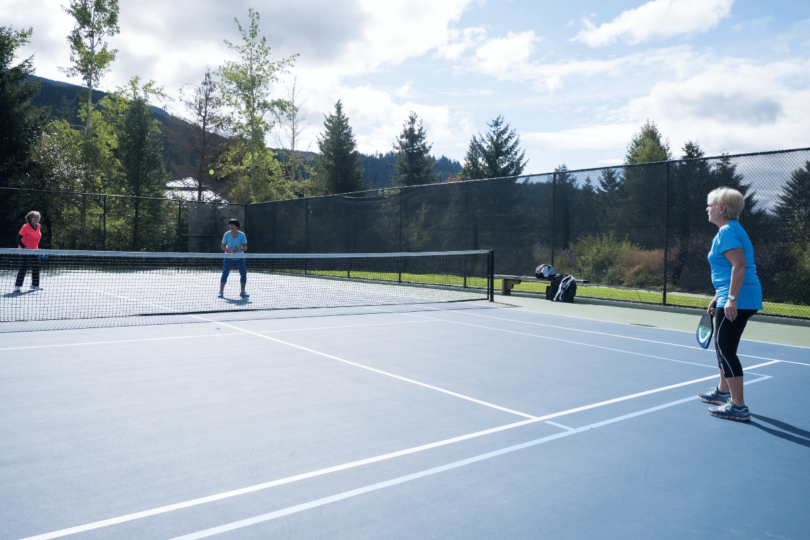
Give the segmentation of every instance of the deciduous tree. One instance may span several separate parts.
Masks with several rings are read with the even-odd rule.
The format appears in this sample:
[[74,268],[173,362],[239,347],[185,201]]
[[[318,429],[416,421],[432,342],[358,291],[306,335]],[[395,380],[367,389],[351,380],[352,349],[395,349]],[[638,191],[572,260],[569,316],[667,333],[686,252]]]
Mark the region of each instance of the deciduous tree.
[[237,45],[225,40],[225,44],[240,55],[240,61],[228,61],[215,72],[220,77],[221,91],[225,104],[232,109],[231,128],[248,146],[250,157],[250,185],[251,197],[255,200],[261,179],[258,175],[256,166],[259,154],[265,149],[265,137],[273,126],[274,118],[285,111],[289,106],[289,102],[283,99],[270,99],[270,85],[278,81],[278,76],[289,68],[297,55],[275,62],[269,60],[271,50],[264,37],[259,38],[259,13],[249,8],[250,25],[245,30],[235,17],[234,20],[242,37],[242,43]]
[[[198,85],[187,85],[181,89],[181,100],[189,116],[188,124],[175,120],[170,122],[168,130],[170,140],[181,149],[184,160],[178,168],[182,175],[194,178],[197,184],[197,200],[202,202],[202,194],[206,182],[210,181],[211,171],[224,150],[222,136],[226,134],[227,121],[222,106],[222,100],[217,90],[217,85],[211,76],[210,70],[206,69],[202,82]],[[185,161],[188,156],[192,161]]]
[[120,33],[118,22],[119,9],[118,0],[71,0],[68,7],[63,7],[64,11],[73,17],[75,21],[74,29],[68,36],[71,52],[70,58],[74,66],[60,69],[69,77],[81,77],[87,88],[86,118],[85,133],[89,132],[91,119],[89,112],[93,110],[92,91],[98,87],[101,78],[111,70],[109,66],[115,59],[117,49],[109,49],[105,39]]

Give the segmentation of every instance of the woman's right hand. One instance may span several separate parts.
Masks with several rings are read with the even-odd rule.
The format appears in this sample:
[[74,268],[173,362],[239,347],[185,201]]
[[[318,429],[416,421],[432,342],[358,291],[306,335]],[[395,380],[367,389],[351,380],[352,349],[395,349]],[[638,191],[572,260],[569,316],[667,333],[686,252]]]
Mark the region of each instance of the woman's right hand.
[[712,300],[707,309],[707,314],[708,314],[713,317],[715,315],[715,311],[717,303],[717,299],[716,298]]

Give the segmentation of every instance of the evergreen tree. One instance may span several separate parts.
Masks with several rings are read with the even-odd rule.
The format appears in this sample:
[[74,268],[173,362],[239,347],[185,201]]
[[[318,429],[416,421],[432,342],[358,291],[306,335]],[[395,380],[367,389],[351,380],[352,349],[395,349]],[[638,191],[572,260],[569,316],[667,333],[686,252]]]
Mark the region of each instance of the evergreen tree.
[[[752,188],[752,184],[743,184],[744,177],[736,171],[737,163],[733,163],[728,154],[724,153],[720,158],[713,166],[711,172],[711,181],[712,189],[719,187],[727,187],[738,190],[744,197],[745,202],[745,206],[740,218],[741,221],[745,221],[748,228],[755,228],[766,217],[764,211],[756,208],[758,203],[755,197],[756,193]],[[707,189],[706,194],[711,191]]]
[[628,147],[625,159],[627,165],[665,161],[672,159],[668,140],[664,140],[655,123],[648,120],[633,137]]
[[810,243],[810,161],[807,161],[803,167],[792,172],[790,180],[785,185],[775,208],[776,213],[782,224],[790,229],[801,241]]
[[396,159],[393,167],[397,175],[392,175],[391,182],[393,186],[411,186],[439,182],[440,178],[433,174],[436,162],[430,155],[431,146],[426,143],[426,134],[421,120],[417,123],[417,116],[415,112],[411,112],[407,120],[404,124],[402,133],[398,135],[394,148]]
[[44,126],[49,111],[30,107],[31,101],[39,90],[39,83],[27,81],[35,74],[31,57],[13,66],[15,51],[29,41],[33,30],[15,31],[9,27],[1,26],[0,31],[0,186],[9,185],[12,180],[29,171],[31,149]]
[[[126,177],[125,194],[137,197],[164,197],[168,177],[165,170],[162,157],[163,144],[160,135],[159,122],[153,118],[149,101],[150,96],[164,96],[162,89],[154,87],[152,81],[139,90],[137,76],[130,82],[132,94],[125,112],[122,132],[119,142],[120,161]],[[132,249],[139,249],[145,246],[140,237],[142,228],[141,224],[142,200],[136,198],[131,201],[134,208],[134,224],[132,230]],[[158,208],[149,206],[148,209],[152,215]]]
[[601,170],[599,178],[599,187],[596,192],[604,195],[615,196],[619,191],[621,187],[621,178],[617,169],[611,168]]
[[363,183],[362,159],[356,148],[356,141],[348,120],[343,111],[342,103],[339,99],[335,105],[335,113],[327,116],[324,123],[324,133],[318,139],[318,145],[320,152],[315,171],[315,181],[319,191],[326,194],[344,193],[364,190],[369,187]]
[[648,120],[633,137],[628,147],[624,164],[632,166],[625,167],[621,188],[613,206],[607,209],[608,221],[611,227],[620,238],[629,232],[631,242],[641,243],[644,247],[652,247],[657,238],[652,231],[652,227],[663,225],[666,178],[666,161],[671,159],[669,144],[663,137],[654,122]]
[[520,140],[515,130],[511,130],[509,124],[505,123],[502,115],[499,115],[488,124],[490,130],[485,136],[479,135],[473,135],[466,157],[466,162],[461,172],[461,176],[465,179],[475,179],[517,176],[521,175],[527,163],[525,159],[525,151],[520,149]]

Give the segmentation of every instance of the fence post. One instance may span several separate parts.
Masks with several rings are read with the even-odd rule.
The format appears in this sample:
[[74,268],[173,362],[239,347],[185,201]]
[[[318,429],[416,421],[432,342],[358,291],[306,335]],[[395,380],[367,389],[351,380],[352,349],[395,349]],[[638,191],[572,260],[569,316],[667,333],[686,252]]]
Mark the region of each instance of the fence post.
[[666,169],[664,201],[664,249],[663,272],[663,292],[662,305],[667,306],[667,281],[668,275],[667,271],[668,261],[668,198],[670,174],[670,161],[666,161]]
[[552,202],[551,234],[551,265],[554,266],[555,247],[554,249],[555,241],[555,225],[556,221],[555,217],[556,201],[556,178],[557,174],[553,172]]
[[[403,206],[402,197],[403,189],[401,186],[399,189],[399,213],[398,236],[398,252],[402,254],[402,204]],[[398,274],[398,283],[402,283],[402,273],[401,270]]]
[[488,269],[487,271],[488,275],[488,298],[490,302],[494,302],[494,250],[489,250],[488,257],[487,255],[488,265],[487,263]]
[[249,207],[247,202],[244,203],[245,211],[245,219],[244,228],[246,235],[250,232],[248,228],[248,211]]
[[102,232],[102,251],[106,251],[106,242],[107,232],[106,228],[107,206],[107,197],[106,194],[103,198],[103,209]]
[[180,253],[182,246],[181,239],[182,231],[181,227],[182,221],[182,200],[179,200],[178,203],[177,226],[177,230],[176,251]]

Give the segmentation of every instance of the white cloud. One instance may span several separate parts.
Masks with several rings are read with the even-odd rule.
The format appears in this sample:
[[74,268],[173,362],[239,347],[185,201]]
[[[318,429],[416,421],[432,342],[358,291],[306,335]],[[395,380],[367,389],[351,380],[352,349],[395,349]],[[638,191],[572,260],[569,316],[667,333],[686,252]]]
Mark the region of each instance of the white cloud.
[[506,37],[491,39],[479,45],[475,52],[473,61],[479,70],[491,74],[506,73],[518,70],[529,63],[529,59],[535,48],[535,44],[541,41],[540,37],[536,36],[533,31],[525,31],[520,33],[509,32]]
[[[695,63],[699,61],[699,57],[690,47],[686,46],[651,50],[613,58],[593,60],[565,60],[554,63],[533,62],[529,58],[534,49],[534,44],[540,40],[531,31],[520,34],[513,34],[503,38],[491,40],[481,45],[474,56],[467,59],[462,69],[492,76],[502,80],[528,83],[538,92],[551,92],[564,88],[566,79],[581,78],[608,77],[614,79],[638,72],[664,71],[678,76],[695,68]],[[510,51],[515,51],[509,60],[499,61],[499,56]]]
[[525,144],[527,148],[539,148],[557,150],[594,149],[623,149],[639,127],[634,123],[620,123],[618,124],[592,125],[573,129],[569,129],[555,132],[531,132],[521,134],[521,139]]
[[634,9],[625,11],[609,23],[604,23],[598,27],[588,19],[583,20],[586,28],[578,33],[572,40],[580,41],[592,47],[604,46],[619,40],[624,40],[634,45],[655,38],[666,38],[682,34],[691,34],[708,31],[718,25],[720,20],[730,15],[733,0],[654,0]]
[[646,118],[656,119],[664,133],[672,137],[674,141],[698,140],[708,153],[726,151],[737,152],[805,146],[810,137],[810,87],[806,75],[810,69],[810,60],[789,61],[766,64],[755,64],[749,61],[731,58],[721,58],[714,64],[695,76],[679,81],[663,81],[656,84],[648,95],[630,101],[626,109],[627,117],[639,122]]
[[448,43],[439,46],[434,57],[441,58],[453,61],[458,61],[465,52],[479,44],[485,39],[487,32],[483,27],[475,27],[471,28],[466,28],[462,30],[454,29],[450,30]]

